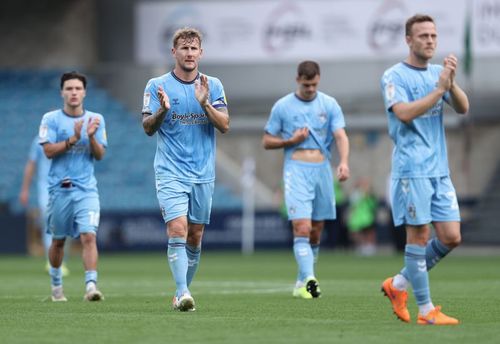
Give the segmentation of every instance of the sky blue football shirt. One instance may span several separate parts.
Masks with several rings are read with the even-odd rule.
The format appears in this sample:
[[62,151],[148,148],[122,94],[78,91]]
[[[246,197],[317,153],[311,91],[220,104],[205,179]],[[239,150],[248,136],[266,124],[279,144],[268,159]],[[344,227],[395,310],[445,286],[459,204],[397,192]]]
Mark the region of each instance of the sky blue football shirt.
[[[160,85],[168,96],[171,107],[158,131],[157,146],[154,163],[155,172],[157,177],[200,183],[214,182],[215,178],[215,159],[216,147],[215,128],[208,118],[195,96],[195,81],[199,80],[200,75],[191,82],[182,81],[172,71],[149,81],[145,87],[142,114],[155,114],[160,107],[157,91]],[[217,78],[207,76],[209,85],[209,102],[216,108],[227,107],[223,85]]]
[[264,129],[268,133],[274,136],[280,136],[284,139],[290,139],[295,131],[304,127],[308,127],[310,131],[308,138],[297,145],[284,148],[285,154],[285,161],[290,159],[293,152],[297,149],[320,149],[326,157],[330,158],[331,145],[334,139],[333,132],[345,126],[344,116],[340,106],[334,98],[318,91],[315,98],[311,100],[305,100],[298,97],[295,93],[291,93],[278,100],[274,105],[271,111],[270,117]]
[[87,133],[87,126],[90,118],[100,117],[100,125],[95,135],[97,141],[105,147],[107,147],[107,141],[104,117],[100,114],[85,110],[81,116],[75,117],[67,115],[63,110],[57,110],[47,113],[43,116],[39,132],[39,140],[40,144],[61,142],[74,135],[74,125],[75,121],[83,119],[83,125],[81,131],[81,138],[70,150],[53,158],[48,176],[49,190],[60,186],[62,181],[68,179],[76,186],[85,191],[97,191],[97,183],[94,174],[94,158],[90,151],[89,139]]
[[392,110],[394,104],[412,102],[424,97],[437,88],[439,77],[443,67],[439,65],[429,64],[427,68],[420,68],[401,62],[386,70],[381,80],[381,86],[385,104],[385,110],[388,117],[389,134],[395,145],[392,158],[392,178],[399,178],[437,177],[449,175],[446,142],[443,120],[443,113],[444,101],[449,102],[449,92],[424,114],[416,118],[407,124],[398,119]]

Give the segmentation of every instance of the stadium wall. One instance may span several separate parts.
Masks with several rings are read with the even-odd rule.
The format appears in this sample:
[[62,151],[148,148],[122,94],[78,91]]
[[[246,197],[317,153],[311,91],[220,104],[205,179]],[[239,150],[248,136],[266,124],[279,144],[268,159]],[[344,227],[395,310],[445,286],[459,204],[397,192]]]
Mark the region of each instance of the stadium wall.
[[9,0],[0,2],[0,32],[1,30],[0,42],[3,52],[0,56],[0,68],[59,68],[63,67],[72,68],[86,68],[98,63],[97,45],[96,16],[95,0],[75,0],[71,1],[59,0]]

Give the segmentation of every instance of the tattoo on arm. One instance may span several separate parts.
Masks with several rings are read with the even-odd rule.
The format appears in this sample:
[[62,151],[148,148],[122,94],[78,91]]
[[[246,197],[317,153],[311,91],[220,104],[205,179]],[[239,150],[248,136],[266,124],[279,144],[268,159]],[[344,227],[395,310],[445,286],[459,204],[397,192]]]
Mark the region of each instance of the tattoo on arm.
[[155,114],[151,114],[145,113],[143,115],[143,120],[142,120],[144,131],[145,131],[147,135],[151,136],[159,129],[163,122],[165,118],[167,111],[161,108],[157,110]]

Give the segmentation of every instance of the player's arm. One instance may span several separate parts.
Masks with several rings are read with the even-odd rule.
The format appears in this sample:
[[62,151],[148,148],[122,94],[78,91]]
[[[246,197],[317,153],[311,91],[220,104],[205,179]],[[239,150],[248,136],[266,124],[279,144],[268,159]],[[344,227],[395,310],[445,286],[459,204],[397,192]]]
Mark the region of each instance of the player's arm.
[[469,108],[469,103],[467,95],[465,93],[458,85],[455,81],[455,75],[458,64],[458,59],[453,54],[449,54],[444,60],[444,67],[452,70],[451,77],[451,86],[449,92],[450,98],[446,99],[455,111],[460,114],[464,114],[468,112]]
[[24,206],[28,205],[29,197],[29,190],[35,170],[36,170],[36,164],[34,160],[29,159],[26,164],[25,166],[22,184],[21,191],[19,197],[20,203]]
[[227,107],[216,108],[208,101],[209,97],[209,86],[208,79],[206,75],[201,75],[200,80],[195,83],[195,94],[196,98],[200,104],[207,116],[210,121],[221,133],[225,133],[229,131],[229,125],[230,121],[228,112]]
[[424,114],[436,104],[445,94],[450,88],[452,84],[452,75],[453,71],[451,67],[445,65],[445,68],[441,71],[437,88],[422,98],[412,102],[403,102],[392,105],[392,110],[397,117],[404,123],[409,123],[414,119]]
[[89,142],[90,148],[91,153],[96,160],[100,160],[104,157],[105,149],[104,145],[100,144],[96,137],[96,133],[99,127],[101,122],[99,117],[89,118],[87,129],[87,134],[89,138]]
[[337,177],[339,181],[344,181],[348,179],[350,175],[350,171],[348,162],[349,152],[349,140],[344,128],[336,129],[333,134],[335,138],[336,145],[339,156],[339,163],[337,169]]
[[266,132],[263,136],[262,140],[262,144],[265,149],[278,149],[287,147],[295,145],[300,143],[304,141],[308,137],[309,133],[309,128],[300,128],[295,131],[291,138],[285,139],[281,137],[272,135]]
[[450,89],[450,104],[455,111],[460,114],[465,114],[468,112],[469,108],[469,101],[467,96],[465,92],[454,82],[451,88]]
[[81,131],[83,124],[83,120],[75,121],[74,130],[74,135],[66,139],[66,140],[54,143],[47,142],[43,144],[43,149],[45,154],[47,158],[51,159],[61,154],[63,154],[70,150],[80,139],[81,135]]
[[170,107],[169,97],[160,85],[158,88],[157,94],[160,106],[154,113],[146,112],[143,111],[143,117],[142,122],[145,133],[149,136],[153,136],[161,126]]
[[446,91],[445,89],[437,88],[430,93],[424,97],[412,102],[404,103],[398,103],[392,106],[392,110],[399,120],[405,123],[409,123],[414,119],[424,114],[436,104],[444,95]]
[[217,108],[217,109],[212,106],[207,100],[201,105],[211,123],[222,133],[225,133],[229,131],[229,125],[230,121],[228,111],[226,107]]

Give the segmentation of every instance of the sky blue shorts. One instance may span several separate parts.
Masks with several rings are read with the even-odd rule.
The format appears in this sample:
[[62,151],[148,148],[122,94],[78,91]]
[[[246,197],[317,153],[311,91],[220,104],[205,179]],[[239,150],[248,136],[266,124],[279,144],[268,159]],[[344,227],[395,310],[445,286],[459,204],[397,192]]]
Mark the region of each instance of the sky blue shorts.
[[59,189],[54,190],[50,193],[47,212],[48,233],[52,234],[54,239],[63,239],[68,236],[77,238],[83,233],[92,233],[96,234],[98,228],[100,216],[100,206],[98,193],[94,191],[89,192],[80,190],[76,186],[71,188]]
[[391,188],[391,197],[393,221],[395,226],[404,224],[417,226],[428,224],[434,221],[443,222],[460,221],[459,207],[455,190],[449,176],[444,177],[426,178],[412,178],[392,179]]
[[156,179],[156,184],[157,196],[162,214],[165,223],[182,216],[187,216],[188,222],[198,224],[209,224],[212,205],[212,198],[214,190],[214,182],[204,183],[197,183],[175,180]]
[[332,169],[328,160],[320,163],[312,163],[293,160],[289,160],[285,162],[283,174],[285,201],[289,220],[304,219],[311,219],[317,221],[336,218],[335,201]]

